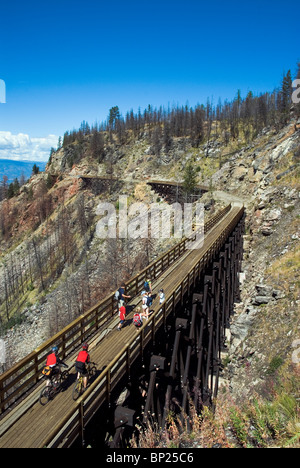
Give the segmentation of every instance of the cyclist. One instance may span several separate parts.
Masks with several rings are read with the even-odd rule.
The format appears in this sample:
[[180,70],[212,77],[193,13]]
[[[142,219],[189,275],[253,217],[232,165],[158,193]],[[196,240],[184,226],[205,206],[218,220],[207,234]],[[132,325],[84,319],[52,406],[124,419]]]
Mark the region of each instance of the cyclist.
[[46,386],[49,386],[52,377],[60,374],[60,367],[61,365],[66,368],[68,368],[68,367],[64,362],[59,359],[58,354],[58,347],[54,346],[51,351],[53,351],[48,355],[46,363],[46,367],[48,367],[52,370],[46,381]]
[[75,365],[75,368],[78,374],[77,378],[79,379],[81,373],[83,375],[83,379],[84,389],[88,388],[87,387],[88,379],[88,370],[87,365],[89,365],[90,361],[90,356],[88,352],[89,347],[87,343],[82,344],[82,351],[79,352]]

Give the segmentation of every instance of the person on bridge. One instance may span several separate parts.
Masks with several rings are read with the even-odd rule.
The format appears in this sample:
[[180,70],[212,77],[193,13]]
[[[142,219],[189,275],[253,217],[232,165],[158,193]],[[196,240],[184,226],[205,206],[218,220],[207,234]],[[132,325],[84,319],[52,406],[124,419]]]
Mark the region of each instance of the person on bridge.
[[133,317],[133,324],[138,328],[142,326],[143,324],[143,318],[148,319],[148,316],[144,313],[142,312],[140,307],[137,307],[135,311],[135,313]]
[[46,381],[46,386],[49,386],[52,377],[59,374],[60,372],[60,366],[62,366],[66,368],[68,368],[68,367],[64,362],[59,359],[58,354],[58,347],[54,346],[51,351],[53,352],[47,356],[46,367],[50,367],[51,371],[51,372]]
[[149,278],[147,279],[146,280],[144,284],[144,290],[148,293],[150,292],[152,295],[152,286],[151,279]]
[[119,298],[118,300],[119,304],[119,308],[125,305],[125,299],[131,299],[131,296],[125,295],[125,284],[123,283],[119,289]]
[[126,313],[126,309],[124,305],[122,305],[119,310],[120,323],[119,324],[117,330],[120,332],[122,327],[125,322]]
[[163,289],[160,289],[159,294],[160,302],[160,306],[165,300],[165,294]]
[[144,317],[148,319],[150,314],[150,306],[151,308],[153,301],[152,294],[150,291],[149,293],[145,292],[145,293],[142,300],[142,305],[144,316]]
[[81,373],[83,375],[83,379],[84,389],[88,388],[87,387],[88,379],[88,371],[87,366],[89,365],[90,361],[90,356],[88,352],[89,347],[87,343],[84,343],[82,347],[82,351],[79,352],[75,365],[76,372],[78,373],[77,378],[79,379]]
[[149,317],[149,313],[148,298],[148,294],[145,290],[142,300],[142,305],[143,313],[146,319],[147,318]]

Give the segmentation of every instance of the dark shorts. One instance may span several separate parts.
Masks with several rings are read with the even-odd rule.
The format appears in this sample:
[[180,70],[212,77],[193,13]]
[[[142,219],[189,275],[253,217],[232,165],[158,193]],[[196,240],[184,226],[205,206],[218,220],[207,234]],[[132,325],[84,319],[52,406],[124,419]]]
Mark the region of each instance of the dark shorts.
[[85,364],[81,362],[77,362],[76,361],[75,366],[76,371],[80,373],[85,376],[89,373],[88,372]]

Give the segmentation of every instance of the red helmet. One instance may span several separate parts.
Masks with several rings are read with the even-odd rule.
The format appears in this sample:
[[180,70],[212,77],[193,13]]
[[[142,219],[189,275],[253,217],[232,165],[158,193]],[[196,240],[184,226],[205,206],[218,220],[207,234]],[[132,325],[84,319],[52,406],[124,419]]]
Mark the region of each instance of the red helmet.
[[84,351],[88,351],[89,345],[86,343],[85,342],[82,346],[82,347]]

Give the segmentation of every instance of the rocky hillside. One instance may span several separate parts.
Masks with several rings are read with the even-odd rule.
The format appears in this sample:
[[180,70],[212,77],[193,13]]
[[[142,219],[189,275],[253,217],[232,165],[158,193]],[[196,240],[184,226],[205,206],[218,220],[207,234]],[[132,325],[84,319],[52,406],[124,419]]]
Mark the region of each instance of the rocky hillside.
[[[182,181],[185,168],[190,162],[196,171],[199,183],[206,184],[210,189],[203,199],[207,206],[215,208],[231,201],[244,202],[247,211],[244,261],[241,288],[241,302],[237,305],[228,342],[228,353],[224,357],[223,383],[237,402],[268,391],[268,384],[279,371],[287,372],[296,366],[295,360],[296,342],[300,339],[299,318],[299,223],[300,217],[299,186],[300,127],[294,119],[279,131],[267,126],[250,143],[242,137],[225,142],[218,136],[195,147],[185,138],[173,138],[172,151],[161,151],[159,161],[154,153],[146,131],[137,138],[132,134],[123,145],[107,135],[104,144],[104,155],[100,161],[90,154],[90,135],[80,143],[81,158],[78,162],[78,142],[70,143],[52,154],[46,172],[33,177],[21,190],[19,196],[1,203],[1,224],[0,305],[2,336],[7,346],[8,366],[30,352],[50,336],[112,290],[158,255],[171,246],[174,239],[165,242],[137,243],[121,241],[117,243],[104,242],[95,236],[98,203],[110,200],[117,208],[119,195],[127,195],[130,203],[141,201],[145,203],[164,202],[145,182],[150,179]],[[103,185],[97,177],[106,177],[110,183]]]
[[214,183],[220,189],[226,187],[226,191],[242,198],[247,208],[245,247],[242,280],[242,302],[236,305],[236,312],[231,329],[230,347],[224,372],[225,383],[240,402],[252,396],[256,392],[260,394],[266,392],[267,384],[280,368],[291,369],[295,363],[293,359],[295,344],[300,337],[299,256],[299,235],[300,206],[299,177],[300,133],[299,128],[292,124],[283,129],[277,136],[270,130],[265,130],[250,147],[243,148],[213,177]]

